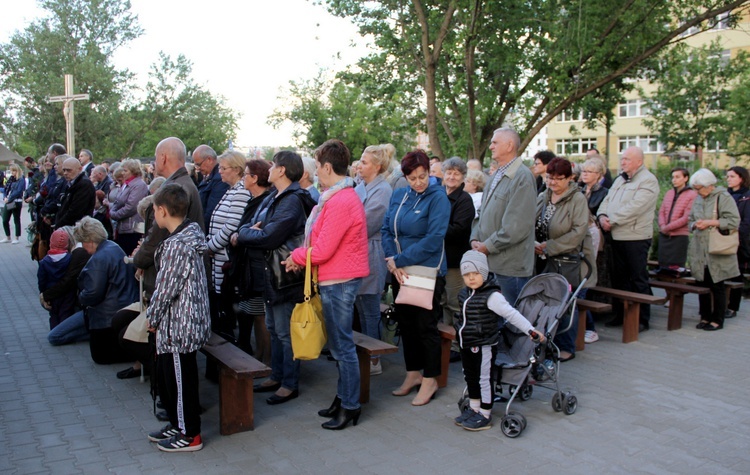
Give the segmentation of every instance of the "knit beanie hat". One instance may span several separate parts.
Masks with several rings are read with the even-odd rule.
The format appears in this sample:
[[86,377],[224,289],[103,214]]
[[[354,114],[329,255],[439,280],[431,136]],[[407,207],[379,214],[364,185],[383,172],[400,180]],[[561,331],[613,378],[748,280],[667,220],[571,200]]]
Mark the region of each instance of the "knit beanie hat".
[[60,254],[68,252],[69,241],[69,237],[67,232],[63,229],[58,229],[51,234],[50,241],[50,245],[49,254]]
[[485,254],[475,250],[468,250],[463,256],[460,263],[460,268],[462,275],[472,272],[476,272],[480,273],[485,281],[488,279],[489,271],[487,258]]

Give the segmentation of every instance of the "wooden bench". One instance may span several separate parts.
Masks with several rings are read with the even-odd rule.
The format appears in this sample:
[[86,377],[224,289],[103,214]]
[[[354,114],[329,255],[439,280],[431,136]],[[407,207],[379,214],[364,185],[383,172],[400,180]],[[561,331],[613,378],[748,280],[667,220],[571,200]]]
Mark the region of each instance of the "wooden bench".
[[257,377],[264,377],[271,374],[271,369],[226,340],[218,335],[212,334],[208,342],[200,351],[208,357],[218,362],[220,366],[219,391],[220,431],[221,435],[228,435],[254,429],[253,394],[253,380]]
[[694,293],[700,295],[710,293],[710,289],[693,285],[689,285],[681,283],[657,280],[653,280],[649,282],[651,287],[664,289],[669,300],[668,323],[668,331],[681,329],[684,299],[684,295],[688,293]]
[[367,403],[370,399],[370,359],[374,356],[380,356],[386,354],[395,353],[398,351],[398,347],[355,331],[354,330],[353,335],[354,342],[357,348],[357,353],[360,371],[360,403]]
[[576,351],[583,351],[585,348],[586,314],[587,310],[593,313],[604,313],[609,312],[613,309],[610,304],[599,302],[582,299],[577,299],[576,303],[579,314],[578,330],[576,340]]
[[441,336],[441,374],[437,379],[439,388],[443,388],[447,386],[450,361],[450,355],[452,343],[456,338],[455,328],[440,321],[437,326]]
[[597,286],[589,288],[589,292],[596,292],[602,295],[607,295],[611,297],[622,301],[623,305],[623,330],[622,343],[629,343],[638,340],[640,304],[660,305],[666,302],[666,298],[626,291]]

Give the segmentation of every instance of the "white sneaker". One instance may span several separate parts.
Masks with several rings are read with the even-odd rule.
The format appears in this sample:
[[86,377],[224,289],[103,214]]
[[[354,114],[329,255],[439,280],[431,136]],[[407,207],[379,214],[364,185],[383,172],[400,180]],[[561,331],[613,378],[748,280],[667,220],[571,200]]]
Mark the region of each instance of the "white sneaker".
[[9,243],[11,242],[10,238],[6,238],[8,237],[4,238],[6,239],[0,240],[0,243]]
[[584,341],[588,344],[593,343],[599,340],[599,337],[596,331],[591,331],[587,330],[585,333]]
[[16,239],[14,240],[13,240],[11,244],[17,244],[20,242],[18,241],[20,240]]
[[373,364],[371,360],[370,365],[370,376],[382,374],[382,372],[383,372],[381,363],[378,360],[378,363],[374,364]]

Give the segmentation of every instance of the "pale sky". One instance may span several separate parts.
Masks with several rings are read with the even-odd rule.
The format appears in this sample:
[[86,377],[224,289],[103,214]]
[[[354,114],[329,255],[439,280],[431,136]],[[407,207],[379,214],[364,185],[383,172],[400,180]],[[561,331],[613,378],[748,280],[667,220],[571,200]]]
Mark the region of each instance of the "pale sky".
[[[193,78],[213,93],[224,95],[228,105],[242,114],[235,143],[239,149],[254,146],[292,144],[292,125],[276,130],[266,124],[267,118],[281,103],[278,97],[290,80],[313,78],[321,67],[340,71],[367,53],[367,47],[349,20],[333,17],[323,7],[306,0],[213,0],[209,1],[185,0],[131,0],[132,11],[138,15],[140,25],[145,31],[144,35],[119,51],[114,61],[117,68],[127,68],[137,74],[139,84],[146,85],[149,66],[158,60],[158,52],[162,50],[174,58],[181,53],[193,62]],[[0,42],[6,42],[14,31],[24,29],[33,19],[43,15],[35,0],[2,0],[3,21],[0,27]],[[63,94],[63,80],[61,76],[59,94]]]

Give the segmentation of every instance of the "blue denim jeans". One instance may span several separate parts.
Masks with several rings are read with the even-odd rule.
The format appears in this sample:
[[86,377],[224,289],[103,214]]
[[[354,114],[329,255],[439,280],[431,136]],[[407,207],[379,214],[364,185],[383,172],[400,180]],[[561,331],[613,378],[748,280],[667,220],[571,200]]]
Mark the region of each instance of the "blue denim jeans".
[[362,279],[358,278],[346,282],[330,285],[319,286],[328,339],[328,346],[333,357],[337,362],[339,374],[337,389],[337,395],[341,399],[343,408],[353,410],[360,407],[360,375],[357,355],[352,333],[353,307]]
[[292,391],[298,389],[300,366],[300,360],[294,361],[291,342],[290,325],[291,314],[295,306],[294,302],[284,302],[272,306],[266,305],[266,325],[271,337],[271,367],[272,371],[270,379],[281,383],[282,387]]
[[380,323],[381,319],[380,306],[381,295],[377,294],[361,294],[356,297],[356,305],[359,315],[362,332],[366,335],[376,339],[380,339]]
[[48,340],[51,345],[56,346],[83,341],[89,340],[89,333],[85,326],[83,310],[75,313],[63,321],[48,333]]
[[502,294],[510,304],[515,306],[515,303],[523,287],[531,277],[521,277],[507,276],[496,274],[496,277],[501,287]]

